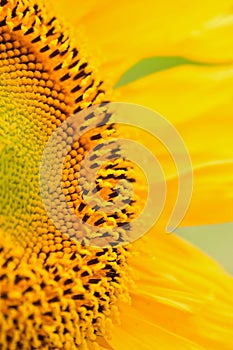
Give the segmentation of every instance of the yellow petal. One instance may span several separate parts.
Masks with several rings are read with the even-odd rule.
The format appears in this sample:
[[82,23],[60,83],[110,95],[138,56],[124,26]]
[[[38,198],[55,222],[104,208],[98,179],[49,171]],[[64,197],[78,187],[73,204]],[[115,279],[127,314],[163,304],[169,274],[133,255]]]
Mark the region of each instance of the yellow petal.
[[[207,163],[193,168],[194,182],[193,191],[190,205],[182,221],[181,221],[180,226],[212,224],[231,222],[233,217],[232,212],[233,198],[233,194],[232,190],[233,186],[233,180],[232,176],[233,170],[233,160],[226,162]],[[167,201],[163,212],[157,223],[158,227],[165,229],[168,223],[168,219],[171,215],[172,209],[175,205],[177,193],[177,180],[175,176],[167,180]],[[182,180],[182,184],[185,185],[186,181],[186,176],[189,177],[191,173],[187,173]]]
[[[233,197],[231,192],[232,184],[232,152],[233,148],[232,129],[232,119],[231,112],[233,107],[232,94],[233,70],[229,68],[218,68],[190,67],[186,66],[158,73],[137,81],[119,89],[118,100],[121,101],[138,103],[157,110],[174,125],[184,140],[191,157],[194,168],[194,187],[191,205],[181,225],[196,225],[232,221],[232,209]],[[161,222],[166,221],[174,205],[177,192],[177,185],[174,172],[168,152],[152,137],[140,137],[136,138],[155,154],[166,173],[168,179],[168,206],[161,218]]]
[[153,74],[117,89],[115,98],[119,101],[135,103],[140,104],[153,109],[162,114],[174,124],[184,121],[189,121],[193,118],[198,116],[221,105],[227,104],[230,100],[233,106],[232,98],[233,68],[228,66],[218,67],[208,67],[192,66],[186,65]]
[[224,163],[213,163],[205,164],[194,169],[194,188],[191,203],[186,215],[181,225],[194,225],[227,222],[231,222],[233,218],[232,210],[233,200],[233,180],[232,176],[233,170],[233,160]]
[[192,350],[205,350],[204,348],[192,342],[157,325],[152,323],[145,320],[141,313],[138,312],[136,308],[130,307],[125,307],[122,311],[122,317],[123,321],[121,326],[117,327],[114,327],[113,336],[109,343],[113,346],[114,350],[119,350],[123,349],[125,350],[129,349],[152,350],[150,349],[162,350],[166,349],[167,350],[179,349]]
[[[147,344],[151,341],[151,347],[156,338],[156,327],[160,327],[185,339],[198,349],[215,350],[223,349],[228,350],[232,349],[233,343],[233,320],[232,316],[233,306],[231,295],[233,291],[233,280],[214,262],[191,245],[173,235],[159,234],[152,230],[146,238],[141,239],[134,243],[134,248],[139,250],[139,254],[131,259],[132,272],[136,278],[136,285],[133,292],[131,309],[126,309],[122,307],[121,312],[123,319],[122,324],[125,329],[135,326],[137,330],[137,339],[143,344]],[[149,334],[152,324],[155,330]],[[182,349],[187,347],[178,347]],[[159,349],[163,349],[162,345]]]
[[206,162],[210,162],[218,160],[228,160],[232,158],[233,145],[232,132],[232,115],[233,101],[230,100],[230,96],[225,95],[226,101],[217,107],[213,107],[190,120],[185,121],[176,125],[177,130],[180,132],[189,151],[194,165],[202,164]]
[[189,37],[182,40],[176,46],[179,53],[186,56],[193,58],[205,60],[215,62],[232,62],[233,58],[233,12],[232,7],[229,12],[224,13],[220,13],[208,21],[202,24],[199,29],[193,32]]
[[133,64],[142,58],[157,54],[175,54],[177,51],[176,44],[183,39],[190,36],[190,33],[200,28],[204,22],[209,21],[219,13],[226,11],[232,2],[228,0],[220,1],[190,2],[188,3],[182,0],[176,1],[155,2],[150,0],[144,1],[118,1],[116,5],[106,0],[96,1],[91,1],[89,5],[80,6],[78,1],[75,6],[73,0],[62,0],[54,2],[53,6],[59,15],[65,19],[75,28],[77,28],[77,37],[81,31],[88,39],[87,44],[90,46],[93,53],[101,55],[101,67],[111,78],[113,85],[122,73]]

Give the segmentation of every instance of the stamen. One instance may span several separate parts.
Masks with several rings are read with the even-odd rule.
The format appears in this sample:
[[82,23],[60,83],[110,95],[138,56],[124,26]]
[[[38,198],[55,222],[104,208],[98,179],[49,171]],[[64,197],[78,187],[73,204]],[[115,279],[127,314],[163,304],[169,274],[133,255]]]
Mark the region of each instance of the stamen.
[[[129,253],[126,248],[93,249],[77,244],[76,241],[60,233],[48,217],[41,201],[38,176],[42,152],[48,138],[65,119],[74,112],[104,101],[104,93],[103,82],[98,80],[79,49],[75,47],[66,32],[55,17],[48,14],[42,5],[31,0],[19,1],[0,0],[0,79],[1,83],[0,100],[1,125],[0,134],[4,141],[0,148],[3,165],[0,170],[1,186],[0,198],[1,202],[1,228],[12,239],[0,240],[0,266],[1,296],[4,300],[0,324],[2,331],[0,345],[1,349],[20,348],[30,349],[39,348],[70,349],[81,345],[105,335],[119,299],[126,297],[128,283],[126,259]],[[63,188],[70,206],[85,221],[89,221],[98,226],[109,224],[118,225],[128,218],[132,208],[128,207],[122,215],[107,217],[96,211],[95,215],[84,202],[78,190],[79,165],[88,149],[93,146],[98,153],[98,144],[115,131],[114,125],[98,127],[73,146],[64,163]],[[115,182],[120,176],[126,178],[131,165],[125,161],[117,161],[115,153],[103,173],[108,169],[108,179],[114,185],[106,192],[102,172],[97,180],[97,189],[103,197],[115,198]],[[74,238],[79,234],[78,227],[73,227]],[[61,152],[64,140],[61,137]]]

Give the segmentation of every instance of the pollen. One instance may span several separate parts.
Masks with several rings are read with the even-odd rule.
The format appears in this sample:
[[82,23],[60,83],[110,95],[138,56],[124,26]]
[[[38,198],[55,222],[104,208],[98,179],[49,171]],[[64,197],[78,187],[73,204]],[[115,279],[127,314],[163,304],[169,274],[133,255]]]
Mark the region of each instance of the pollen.
[[[94,72],[77,44],[72,42],[67,32],[57,18],[49,14],[40,2],[28,0],[11,1],[0,0],[0,111],[1,115],[0,138],[1,166],[0,171],[1,233],[0,256],[0,284],[2,301],[0,319],[1,334],[0,339],[0,349],[67,349],[86,348],[88,342],[98,342],[98,338],[109,334],[109,329],[112,319],[117,319],[117,301],[128,300],[128,290],[129,282],[127,260],[129,249],[125,247],[89,248],[64,234],[53,223],[46,213],[41,199],[38,175],[42,153],[48,138],[67,117],[87,107],[107,100],[104,85]],[[74,143],[64,162],[62,178],[62,185],[67,201],[74,212],[82,218],[97,226],[116,226],[124,222],[129,222],[136,211],[135,200],[116,216],[104,214],[85,205],[79,187],[81,180],[79,176],[80,164],[88,151],[116,132],[114,125],[104,125],[85,135]],[[131,164],[124,160],[111,159],[99,172],[97,180],[98,191],[104,200],[114,200],[116,182],[119,176],[135,177]],[[70,223],[74,238],[79,237],[80,228]],[[65,141],[61,138],[60,151],[63,151]],[[66,139],[72,130],[66,130]],[[56,202],[54,210],[60,205]],[[89,185],[84,180],[84,187]]]

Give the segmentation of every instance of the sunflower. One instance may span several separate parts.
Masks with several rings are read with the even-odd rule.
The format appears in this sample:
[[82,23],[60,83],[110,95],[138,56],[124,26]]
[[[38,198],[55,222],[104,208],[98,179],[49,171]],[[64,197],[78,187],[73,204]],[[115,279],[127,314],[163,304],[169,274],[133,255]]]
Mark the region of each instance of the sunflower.
[[[1,168],[0,259],[1,307],[0,322],[1,328],[0,349],[89,349],[134,349],[139,350],[164,349],[233,350],[233,280],[213,261],[193,246],[174,235],[166,235],[164,223],[174,200],[176,180],[171,169],[167,168],[169,196],[167,207],[156,226],[144,237],[128,245],[92,249],[60,232],[46,213],[40,194],[39,171],[43,150],[50,136],[69,116],[95,104],[101,104],[111,100],[140,103],[163,113],[181,133],[189,149],[194,166],[195,184],[191,205],[181,225],[225,222],[232,220],[232,150],[231,121],[233,72],[232,65],[232,1],[176,2],[168,1],[164,4],[151,2],[119,2],[116,6],[104,0],[83,3],[67,0],[48,5],[36,0],[0,0],[0,101],[1,121],[0,134]],[[80,164],[89,150],[118,132],[117,126],[106,124],[92,130],[74,143],[64,162],[62,182],[67,202],[85,221],[93,220],[97,227],[107,223],[106,216],[96,216],[87,208],[76,190]],[[113,225],[129,222],[141,206],[140,177],[129,161],[114,158],[101,172],[110,178],[108,189],[100,180],[98,190],[106,200],[112,197],[118,174],[134,181],[139,193],[119,214],[108,218]],[[124,85],[124,72],[139,61],[151,57],[153,64],[162,61],[162,67],[158,72]],[[167,156],[151,138],[142,140],[148,148],[156,148],[156,152],[167,165]],[[60,18],[66,19],[74,30],[67,29]],[[73,226],[73,235],[78,236],[80,228]],[[56,211],[60,202],[54,202]]]

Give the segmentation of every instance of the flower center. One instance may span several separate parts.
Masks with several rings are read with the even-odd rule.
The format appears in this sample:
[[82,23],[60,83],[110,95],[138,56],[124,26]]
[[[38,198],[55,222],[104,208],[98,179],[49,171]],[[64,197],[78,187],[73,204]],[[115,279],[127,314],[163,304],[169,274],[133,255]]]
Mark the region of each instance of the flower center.
[[[0,10],[0,111],[1,115],[0,138],[1,166],[0,170],[1,186],[0,198],[1,204],[0,226],[6,235],[13,237],[13,242],[7,238],[2,239],[0,250],[1,271],[0,276],[2,296],[4,300],[1,320],[3,332],[3,341],[0,345],[5,349],[25,347],[25,349],[40,348],[46,345],[50,348],[69,349],[89,341],[95,341],[97,336],[106,335],[112,319],[117,316],[117,300],[127,298],[128,289],[127,264],[128,249],[123,247],[104,249],[92,249],[78,244],[57,229],[47,215],[41,200],[38,176],[43,149],[50,135],[68,116],[89,106],[103,101],[105,97],[103,87],[103,82],[98,80],[84,57],[72,42],[56,18],[48,15],[42,6],[33,1],[12,1],[2,0]],[[70,188],[79,170],[79,163],[89,146],[81,142],[74,145],[64,164],[63,179],[63,186],[71,206],[82,212],[82,202],[78,202]],[[114,175],[122,166],[116,162],[112,166],[111,174],[114,182]],[[105,127],[100,127],[100,138],[104,137]],[[111,196],[111,191],[107,193],[103,192],[103,196]],[[98,216],[97,223],[101,225],[102,221]],[[113,218],[118,222],[122,218]],[[90,141],[93,134],[88,136]]]

